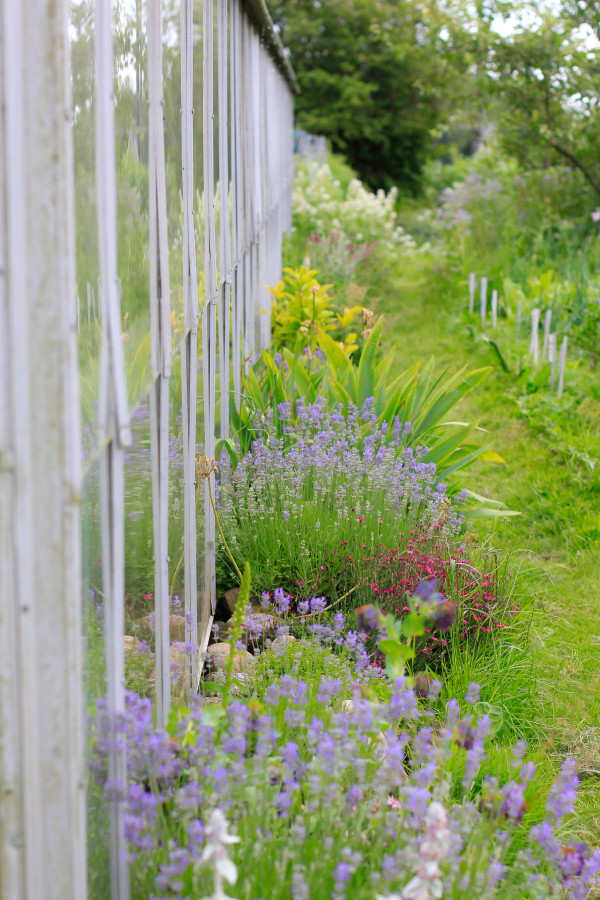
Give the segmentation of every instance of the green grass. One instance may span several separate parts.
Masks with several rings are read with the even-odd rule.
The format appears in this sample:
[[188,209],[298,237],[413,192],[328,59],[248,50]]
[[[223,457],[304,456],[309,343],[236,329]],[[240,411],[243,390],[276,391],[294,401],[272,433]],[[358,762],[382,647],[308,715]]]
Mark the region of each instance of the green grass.
[[[568,458],[546,432],[534,429],[510,394],[513,382],[498,366],[477,390],[463,399],[455,417],[467,421],[477,419],[490,433],[492,446],[507,461],[505,465],[478,463],[463,477],[479,492],[501,500],[522,515],[491,526],[503,533],[507,542],[526,551],[527,562],[521,575],[521,584],[537,601],[532,637],[543,704],[553,709],[539,736],[549,753],[572,753],[581,763],[583,776],[589,777],[579,807],[581,831],[596,841],[600,840],[600,583],[599,500],[597,488],[585,468]],[[395,276],[376,309],[387,316],[389,342],[397,346],[397,370],[434,355],[440,366],[456,368],[468,361],[473,367],[492,362],[490,351],[469,339],[461,319],[462,286],[444,281],[432,265],[420,263]],[[491,527],[480,523],[478,529]]]

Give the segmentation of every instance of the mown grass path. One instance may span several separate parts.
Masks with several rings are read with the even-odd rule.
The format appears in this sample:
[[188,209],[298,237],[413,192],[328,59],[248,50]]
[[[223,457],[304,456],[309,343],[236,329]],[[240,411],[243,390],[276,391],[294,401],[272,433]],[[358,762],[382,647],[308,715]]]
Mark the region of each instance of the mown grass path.
[[[540,687],[554,706],[553,725],[546,738],[551,749],[575,753],[592,780],[589,792],[600,800],[600,545],[588,523],[598,519],[597,498],[588,490],[586,473],[560,456],[544,434],[536,434],[509,395],[510,379],[496,366],[480,388],[468,395],[452,414],[451,419],[478,420],[489,432],[491,446],[506,460],[506,465],[479,464],[468,472],[464,482],[479,493],[499,499],[522,515],[494,525],[511,546],[528,549],[529,564],[524,577],[538,601],[535,623],[535,640],[540,663]],[[439,363],[454,370],[467,362],[471,368],[495,364],[485,347],[470,340],[464,326],[459,285],[445,284],[432,268],[408,266],[404,274],[391,281],[394,289],[379,299],[375,308],[387,318],[387,342],[396,344],[395,372],[433,355]],[[589,811],[600,833],[600,810],[594,801]]]

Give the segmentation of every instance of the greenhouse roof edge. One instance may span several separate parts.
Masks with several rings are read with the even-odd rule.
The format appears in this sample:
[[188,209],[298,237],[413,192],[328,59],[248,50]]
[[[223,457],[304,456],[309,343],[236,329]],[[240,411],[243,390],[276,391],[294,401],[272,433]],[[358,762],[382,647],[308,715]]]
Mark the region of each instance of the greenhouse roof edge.
[[301,93],[296,76],[285,49],[275,27],[267,7],[265,0],[242,0],[242,5],[257,28],[265,45],[294,93]]

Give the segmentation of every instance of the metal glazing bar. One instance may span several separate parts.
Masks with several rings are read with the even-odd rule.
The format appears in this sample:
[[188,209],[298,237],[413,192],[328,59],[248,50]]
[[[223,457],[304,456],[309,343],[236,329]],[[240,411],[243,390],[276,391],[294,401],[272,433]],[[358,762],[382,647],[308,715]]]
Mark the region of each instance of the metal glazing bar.
[[[213,49],[213,0],[203,0],[203,162],[205,209],[205,298],[202,323],[202,339],[205,440],[205,454],[210,458],[214,456],[215,440],[216,341],[216,303],[217,297],[216,242],[214,206],[214,140],[213,117],[214,112]],[[204,638],[204,629],[208,628],[209,616],[215,612],[216,604],[215,535],[215,524],[210,499],[207,478],[204,490],[205,528],[205,572],[204,591],[200,613],[200,635]],[[214,493],[214,473],[211,473],[212,485]]]
[[95,83],[97,220],[99,267],[99,305],[101,317],[101,358],[100,377],[99,446],[106,446],[100,458],[100,495],[103,583],[104,592],[107,687],[107,712],[109,728],[108,766],[110,822],[110,879],[112,900],[126,900],[129,896],[129,881],[125,835],[124,812],[127,772],[125,750],[119,738],[118,722],[125,710],[123,637],[124,626],[124,490],[123,447],[131,443],[131,435],[121,334],[121,316],[117,264],[117,228],[112,29],[112,3],[108,0],[96,0],[94,33],[96,71]]
[[170,675],[168,549],[168,463],[169,379],[159,375],[150,388],[150,421],[151,427],[152,461],[154,562],[155,608],[156,715],[158,727],[166,727],[170,707]]
[[229,438],[229,347],[231,278],[231,245],[229,223],[229,177],[228,124],[228,0],[218,0],[218,110],[219,156],[220,210],[220,227],[219,231],[220,249],[219,334],[220,390],[220,433],[222,438]]
[[32,481],[33,454],[29,429],[34,398],[29,398],[28,369],[33,365],[29,336],[31,322],[23,303],[27,297],[26,135],[24,64],[24,20],[27,10],[9,0],[0,0],[0,185],[2,200],[0,204],[0,433],[0,649],[0,817],[0,895],[35,900],[44,895],[41,865],[44,840],[43,824],[39,814],[42,802],[40,758],[43,742],[39,726],[37,668],[27,663],[38,660],[38,638],[35,611],[26,609],[35,595],[35,577],[29,553],[34,535]]
[[232,343],[234,402],[239,411],[241,400],[242,345],[244,280],[243,256],[244,238],[244,193],[242,139],[242,79],[243,75],[241,9],[239,0],[232,0],[233,12],[231,21],[232,33],[232,146],[233,166],[232,183],[234,187],[233,196],[233,215],[235,223],[234,259],[235,271],[232,294]]
[[[196,476],[195,453],[196,444],[197,340],[198,318],[198,301],[193,202],[194,195],[193,180],[193,0],[181,0],[181,96],[182,154],[183,232],[183,278],[185,335],[181,348],[184,496],[184,580],[185,630],[186,642],[196,648],[198,637],[197,608]],[[195,652],[186,656],[186,686],[190,694],[196,688],[198,656]]]
[[0,383],[0,703],[0,896],[22,900],[84,900],[86,893],[85,827],[85,773],[83,752],[80,563],[80,503],[82,483],[75,310],[75,253],[71,83],[67,0],[0,0]]
[[152,369],[156,380],[150,390],[150,412],[152,451],[155,584],[156,700],[157,725],[166,726],[170,705],[168,516],[168,439],[169,417],[169,378],[171,366],[170,299],[168,253],[162,81],[162,0],[148,0],[148,29],[149,167],[150,294],[151,344]]

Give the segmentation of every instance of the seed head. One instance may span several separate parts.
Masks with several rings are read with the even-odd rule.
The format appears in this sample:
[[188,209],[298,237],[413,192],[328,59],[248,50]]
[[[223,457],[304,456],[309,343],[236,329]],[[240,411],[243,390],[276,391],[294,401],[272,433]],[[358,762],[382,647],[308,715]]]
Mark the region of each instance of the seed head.
[[207,456],[199,456],[197,463],[197,470],[199,478],[209,478],[212,472],[218,472],[218,466],[213,456],[210,460]]

